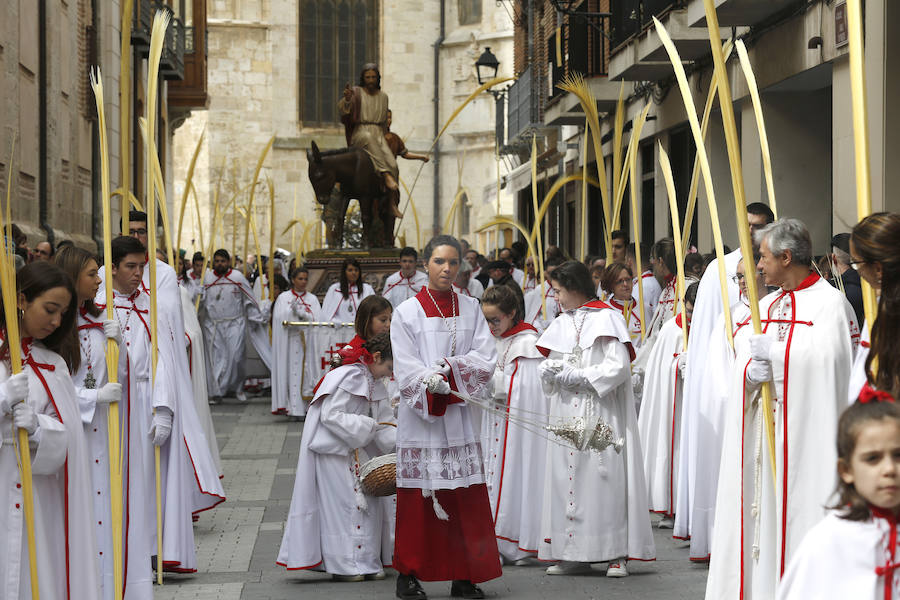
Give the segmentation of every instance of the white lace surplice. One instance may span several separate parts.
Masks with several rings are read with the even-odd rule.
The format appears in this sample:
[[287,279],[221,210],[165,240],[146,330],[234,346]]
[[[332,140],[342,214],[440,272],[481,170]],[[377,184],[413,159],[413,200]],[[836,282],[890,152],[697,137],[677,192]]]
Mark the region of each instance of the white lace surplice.
[[453,379],[459,391],[471,397],[481,398],[486,392],[497,358],[495,344],[477,300],[457,294],[456,299],[460,316],[447,320],[456,322],[456,354],[450,357],[451,335],[441,317],[427,317],[419,299],[412,298],[402,303],[394,313],[391,328],[391,336],[394,358],[394,375],[400,386],[402,400],[399,406],[397,441],[397,485],[402,488],[439,489],[453,489],[485,483],[484,470],[479,434],[473,427],[469,406],[463,402],[449,405],[443,417],[429,414],[424,379],[436,371],[435,362],[444,358],[451,366]]

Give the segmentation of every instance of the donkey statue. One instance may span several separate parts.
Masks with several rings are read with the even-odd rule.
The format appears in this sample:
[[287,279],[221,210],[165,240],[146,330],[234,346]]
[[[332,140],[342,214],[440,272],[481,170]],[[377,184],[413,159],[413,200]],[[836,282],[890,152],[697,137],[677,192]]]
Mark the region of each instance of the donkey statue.
[[[351,199],[357,199],[360,206],[364,242],[371,248],[389,248],[394,246],[393,234],[395,218],[388,204],[391,200],[383,186],[382,178],[376,173],[370,158],[363,150],[356,148],[345,148],[321,152],[316,143],[312,141],[311,148],[307,150],[308,176],[318,202],[324,206],[323,219],[326,223],[328,247],[335,248],[342,246],[345,215]],[[338,183],[339,190],[335,189]]]

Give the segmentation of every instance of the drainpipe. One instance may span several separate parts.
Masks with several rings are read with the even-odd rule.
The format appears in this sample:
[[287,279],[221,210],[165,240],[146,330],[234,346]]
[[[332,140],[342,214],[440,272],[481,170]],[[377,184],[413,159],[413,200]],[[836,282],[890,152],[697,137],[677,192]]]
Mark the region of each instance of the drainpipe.
[[38,183],[39,193],[38,197],[39,205],[39,226],[46,232],[47,240],[51,245],[55,247],[55,237],[53,229],[48,221],[48,188],[49,184],[47,164],[48,160],[47,135],[48,124],[47,89],[47,37],[46,32],[47,20],[46,0],[38,0],[39,50],[39,164]]
[[[441,46],[445,38],[445,0],[440,0],[440,24],[439,35],[433,46],[434,56],[434,76],[433,119],[434,135],[436,139],[440,131],[440,96],[439,92],[440,86],[439,77],[440,73],[439,64]],[[439,141],[434,144],[433,155],[434,170],[433,189],[433,230],[436,235],[440,229],[440,145]]]

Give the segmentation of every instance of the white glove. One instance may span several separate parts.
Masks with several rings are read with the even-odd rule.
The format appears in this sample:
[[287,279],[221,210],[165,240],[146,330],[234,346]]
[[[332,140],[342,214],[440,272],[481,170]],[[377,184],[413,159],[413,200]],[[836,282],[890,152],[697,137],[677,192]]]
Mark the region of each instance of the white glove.
[[438,373],[434,373],[425,380],[427,390],[433,394],[445,395],[450,393],[451,389],[449,383]]
[[118,345],[122,345],[124,340],[122,335],[120,326],[117,320],[105,320],[103,323],[103,327],[106,338],[114,340]]
[[19,402],[13,409],[13,423],[16,429],[25,429],[29,435],[33,435],[38,428],[38,418],[33,408],[27,402]]
[[163,407],[159,407],[154,414],[151,426],[148,434],[152,437],[152,441],[155,446],[162,446],[168,439],[171,433],[173,417],[172,412],[168,409]]
[[97,404],[108,404],[112,402],[120,402],[122,395],[122,385],[119,383],[114,383],[110,382],[98,389],[97,396]]
[[557,373],[561,368],[561,361],[554,359],[545,359],[539,366],[540,374],[542,382],[546,385],[551,386],[555,383]]
[[773,380],[773,376],[771,363],[767,360],[763,360],[751,359],[747,369],[747,380],[751,383],[757,384]]
[[262,314],[268,316],[272,305],[272,301],[267,299],[259,301],[259,309]]
[[773,341],[771,337],[765,334],[752,334],[749,339],[751,354],[751,358],[762,361],[770,361],[770,352]]
[[435,367],[437,368],[436,372],[445,378],[449,379],[451,372],[451,368],[449,364],[442,359],[435,362]]
[[587,382],[582,369],[572,367],[571,365],[566,364],[557,375],[556,378],[560,385],[569,389],[574,389],[584,386]]
[[678,355],[677,362],[677,367],[679,371],[679,377],[683,380],[685,379],[688,357],[686,350]]
[[634,395],[639,396],[641,395],[643,387],[643,376],[641,372],[636,372],[631,375],[631,381]]
[[26,373],[22,372],[11,376],[4,382],[0,386],[0,410],[5,415],[12,414],[13,406],[23,401],[27,398],[29,390],[28,385],[28,377]]
[[299,303],[292,304],[292,309],[295,315],[299,320],[304,321],[312,321],[312,315],[302,307]]

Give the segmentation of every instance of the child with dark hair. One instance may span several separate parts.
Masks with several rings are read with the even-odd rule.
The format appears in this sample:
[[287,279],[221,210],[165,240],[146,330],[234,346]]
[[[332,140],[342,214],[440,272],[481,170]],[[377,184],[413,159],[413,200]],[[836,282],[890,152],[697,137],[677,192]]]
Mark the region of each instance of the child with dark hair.
[[384,509],[385,499],[364,496],[359,475],[360,467],[366,460],[393,451],[396,435],[391,408],[379,380],[392,375],[393,363],[390,335],[382,333],[367,341],[358,361],[338,367],[326,374],[317,389],[306,416],[291,504],[277,563],[289,570],[308,569],[330,573],[336,581],[362,581],[366,579],[384,579],[383,565],[389,564],[390,553],[382,554],[382,531],[392,523]]
[[338,280],[329,287],[323,299],[322,306],[322,320],[338,323],[349,323],[354,322],[361,301],[366,298],[375,294],[374,290],[371,285],[363,282],[362,270],[359,261],[352,257],[344,258]]
[[505,562],[523,566],[536,557],[541,540],[541,523],[547,439],[509,421],[517,416],[535,419],[535,415],[547,415],[550,403],[542,392],[539,367],[544,357],[536,347],[538,332],[534,327],[523,320],[517,296],[508,286],[494,286],[486,291],[482,299],[482,311],[496,342],[499,359],[491,382],[490,394],[493,410],[485,411],[481,425],[481,435],[487,482],[499,552]]
[[788,565],[778,588],[778,599],[835,598],[878,599],[891,598],[900,583],[900,570],[897,566],[897,533],[900,510],[900,408],[889,393],[873,389],[866,383],[859,396],[858,401],[844,411],[838,423],[837,440],[837,501],[823,520],[808,531]]
[[537,342],[537,346],[550,357],[540,366],[543,389],[550,399],[549,424],[565,427],[580,423],[593,430],[596,424],[605,423],[624,440],[624,451],[617,453],[610,447],[601,452],[568,446],[561,440],[548,445],[547,456],[548,483],[545,488],[539,558],[560,561],[546,570],[551,576],[591,572],[591,563],[608,562],[607,577],[627,577],[626,558],[650,560],[656,558],[653,536],[647,516],[647,497],[632,389],[630,364],[634,357],[634,350],[622,314],[597,299],[588,267],[578,261],[568,261],[554,270],[549,277],[564,312],[553,321]]
[[360,304],[354,324],[356,335],[352,340],[342,347],[334,361],[334,366],[340,366],[346,364],[351,364],[358,361],[366,341],[377,335],[390,332],[391,316],[394,310],[390,302],[384,297],[375,295],[365,298]]

